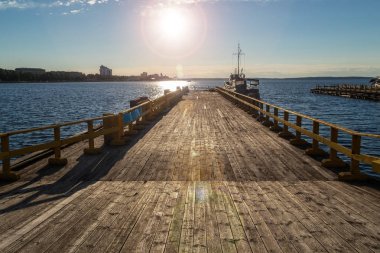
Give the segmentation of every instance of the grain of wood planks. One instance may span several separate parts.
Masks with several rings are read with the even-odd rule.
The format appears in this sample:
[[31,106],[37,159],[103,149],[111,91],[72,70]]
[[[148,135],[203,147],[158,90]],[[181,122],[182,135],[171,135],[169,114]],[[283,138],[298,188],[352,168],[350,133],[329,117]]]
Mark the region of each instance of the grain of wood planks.
[[[366,184],[355,185],[337,181],[334,173],[319,166],[317,162],[264,127],[249,115],[216,93],[201,91],[192,92],[163,116],[122,147],[104,147],[104,151],[96,156],[86,156],[81,152],[88,143],[82,142],[62,151],[69,161],[64,167],[50,167],[45,158],[18,172],[22,176],[20,181],[0,186],[0,252],[338,252],[380,252],[380,196],[378,188]],[[103,144],[101,139],[95,139],[97,147]]]

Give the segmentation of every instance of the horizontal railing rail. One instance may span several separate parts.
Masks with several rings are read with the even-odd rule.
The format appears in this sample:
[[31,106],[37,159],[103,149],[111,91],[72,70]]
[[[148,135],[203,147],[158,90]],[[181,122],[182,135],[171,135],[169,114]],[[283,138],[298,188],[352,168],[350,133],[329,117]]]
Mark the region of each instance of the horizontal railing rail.
[[[106,144],[115,145],[123,145],[125,142],[125,135],[133,133],[148,121],[159,114],[179,100],[188,90],[186,87],[172,92],[167,92],[162,96],[158,98],[144,102],[134,107],[122,111],[116,114],[105,114],[102,116],[74,121],[27,129],[12,131],[4,133],[0,133],[1,148],[0,153],[0,159],[2,162],[2,171],[0,174],[0,178],[8,180],[15,180],[20,177],[11,170],[11,159],[39,151],[54,150],[54,158],[49,158],[49,164],[54,165],[66,165],[67,159],[61,157],[61,148],[64,146],[86,140],[88,141],[88,147],[84,151],[85,154],[96,154],[100,152],[101,148],[95,148],[95,144],[94,139],[103,135]],[[10,145],[10,137],[12,136],[42,131],[53,130],[54,139],[44,143],[19,148],[11,150]],[[87,131],[81,134],[62,138],[61,128],[70,126],[79,125],[81,124],[87,124]],[[102,120],[102,126],[98,128],[94,128],[94,123]]]
[[[306,154],[318,156],[323,155],[324,151],[319,146],[320,143],[330,147],[329,158],[322,161],[322,165],[326,167],[337,168],[347,166],[337,155],[337,151],[352,159],[349,173],[339,173],[341,179],[356,179],[367,178],[361,172],[359,168],[360,162],[370,165],[374,172],[380,173],[380,157],[365,154],[361,154],[362,142],[362,137],[371,138],[375,140],[380,140],[380,135],[376,134],[358,132],[344,127],[321,120],[271,104],[267,102],[250,97],[222,88],[218,87],[217,90],[223,96],[237,103],[245,109],[249,111],[267,126],[271,127],[271,130],[279,132],[281,137],[289,138],[294,145],[305,145],[309,144],[300,136],[304,135],[312,139],[311,148],[306,150]],[[351,136],[351,149],[338,143],[339,132],[347,134]],[[319,132],[321,125],[330,128],[330,134],[329,138],[322,136]],[[309,130],[302,125],[303,118],[312,121],[312,130]],[[295,122],[290,122],[290,116],[295,117]],[[295,135],[289,132],[289,127],[295,131]],[[280,117],[280,112],[284,116]],[[278,124],[282,122],[282,127]]]

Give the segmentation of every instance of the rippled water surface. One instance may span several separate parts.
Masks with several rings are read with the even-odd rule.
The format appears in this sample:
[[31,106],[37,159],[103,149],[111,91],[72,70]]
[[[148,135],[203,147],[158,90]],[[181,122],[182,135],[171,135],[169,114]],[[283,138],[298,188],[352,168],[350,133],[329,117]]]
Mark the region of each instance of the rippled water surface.
[[[176,86],[184,85],[210,87],[223,85],[223,80],[201,80],[203,81],[181,82],[172,81],[166,82],[129,82],[75,83],[44,83],[0,84],[0,132],[4,132],[62,122],[100,116],[107,112],[116,112],[128,108],[131,99],[141,96],[147,96],[154,98],[163,94],[163,90],[168,88],[174,90]],[[357,84],[367,84],[369,80],[365,79],[345,79],[341,80],[333,79],[262,79],[260,86],[261,98],[268,102],[349,128],[357,131],[380,134],[380,102],[376,102],[338,97],[311,94],[309,90],[317,84],[340,84],[344,83]],[[52,130],[19,136],[11,137],[11,148],[40,143],[52,138]],[[363,138],[364,147],[362,151],[374,155],[380,156],[380,140],[374,140]],[[62,130],[63,137],[85,130],[84,126],[69,127]],[[350,145],[350,140],[349,136],[340,136],[342,145]],[[328,134],[328,129],[321,128],[321,132]],[[311,128],[311,122],[305,121],[305,125]]]

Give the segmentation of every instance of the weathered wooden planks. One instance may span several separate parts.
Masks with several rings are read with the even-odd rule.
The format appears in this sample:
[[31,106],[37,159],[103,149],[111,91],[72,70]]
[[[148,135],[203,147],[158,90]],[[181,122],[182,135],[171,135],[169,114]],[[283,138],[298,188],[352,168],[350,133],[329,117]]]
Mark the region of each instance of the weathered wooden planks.
[[[380,252],[380,195],[378,189],[365,185],[351,185],[334,180],[335,175],[271,132],[247,114],[215,93],[199,92],[188,95],[159,121],[152,124],[151,129],[125,146],[116,148],[106,147],[103,153],[97,156],[83,156],[82,150],[86,143],[78,143],[63,152],[70,162],[62,168],[46,166],[46,159],[38,162],[21,171],[21,181],[0,187],[0,252],[316,252]],[[102,139],[97,139],[97,146],[102,144]]]

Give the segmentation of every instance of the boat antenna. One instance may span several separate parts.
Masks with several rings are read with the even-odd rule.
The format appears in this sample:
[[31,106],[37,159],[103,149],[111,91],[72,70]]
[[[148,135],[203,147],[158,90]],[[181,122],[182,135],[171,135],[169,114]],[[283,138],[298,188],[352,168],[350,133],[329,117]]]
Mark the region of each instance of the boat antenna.
[[235,55],[237,55],[238,61],[238,68],[237,66],[238,73],[237,73],[240,78],[240,57],[243,55],[245,55],[242,51],[240,47],[240,43],[238,43],[238,49],[237,53],[232,54]]

